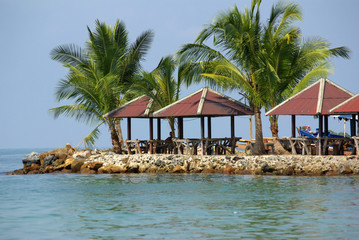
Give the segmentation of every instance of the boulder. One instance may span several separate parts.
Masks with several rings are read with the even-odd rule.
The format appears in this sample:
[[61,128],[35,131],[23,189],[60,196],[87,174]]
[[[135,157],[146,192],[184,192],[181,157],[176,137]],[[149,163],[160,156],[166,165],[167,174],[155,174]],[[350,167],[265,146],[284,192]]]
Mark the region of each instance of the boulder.
[[64,164],[65,160],[64,162],[64,159],[59,159],[55,160],[52,164],[55,168],[56,167],[60,165]]
[[88,168],[92,170],[96,171],[103,166],[103,163],[101,162],[92,162],[88,164]]
[[112,166],[110,170],[112,174],[113,173],[124,173],[128,170],[127,169],[126,167],[116,166]]
[[234,168],[230,165],[228,165],[223,171],[224,174],[234,174],[235,172],[235,168]]
[[106,165],[108,166],[103,166],[98,169],[97,172],[100,174],[108,174],[112,173],[111,168],[112,167],[114,166],[110,165]]
[[54,164],[52,163],[55,162],[57,159],[55,155],[51,154],[52,155],[48,155],[44,160],[42,165],[45,169],[47,166]]
[[54,167],[50,165],[51,166],[47,166],[43,171],[43,173],[50,173],[54,172]]
[[71,164],[71,170],[73,173],[80,172],[81,167],[84,165],[84,160],[82,159],[80,160],[74,160]]
[[52,154],[56,156],[56,158],[64,160],[66,159],[68,155],[67,153],[67,149],[65,148],[60,148],[50,151],[50,154]]
[[172,173],[185,173],[186,172],[184,168],[182,166],[178,165],[177,165],[172,169]]
[[80,173],[83,174],[94,174],[98,173],[94,170],[88,168],[85,168],[81,169]]
[[34,163],[39,165],[41,164],[40,160],[40,156],[37,152],[33,152],[25,156],[22,160],[22,161],[24,165],[24,167],[30,167],[33,163],[34,165]]
[[11,172],[8,172],[7,175],[21,175],[25,174],[23,169],[18,169]]

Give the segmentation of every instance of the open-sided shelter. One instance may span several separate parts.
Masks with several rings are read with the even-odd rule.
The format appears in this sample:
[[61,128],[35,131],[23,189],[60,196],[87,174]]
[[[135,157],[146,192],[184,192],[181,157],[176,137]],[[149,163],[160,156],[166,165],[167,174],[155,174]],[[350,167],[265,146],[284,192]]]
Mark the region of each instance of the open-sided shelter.
[[327,79],[321,79],[316,82],[301,91],[293,96],[289,98],[266,113],[266,115],[292,115],[292,137],[295,137],[296,133],[295,124],[295,115],[309,115],[318,116],[319,122],[319,136],[322,137],[323,129],[323,116],[324,118],[324,130],[326,137],[328,134],[328,116],[333,114],[330,110],[339,104],[352,97],[353,94],[336,84],[332,82]]
[[[355,133],[355,120],[357,115],[359,118],[359,94],[355,94],[357,95],[353,96],[335,107],[330,110],[331,113],[336,114],[350,114],[352,115],[351,120],[351,134],[352,136],[356,135],[359,136],[359,133]],[[358,122],[358,132],[359,130],[359,120]]]
[[178,118],[178,132],[177,137],[183,140],[183,118],[189,118],[196,117],[201,118],[201,139],[205,139],[204,132],[204,120],[207,116],[208,124],[208,138],[211,138],[211,117],[230,116],[231,120],[230,122],[231,130],[231,137],[233,140],[235,136],[234,123],[234,116],[243,115],[254,115],[253,111],[246,105],[227,96],[206,87],[205,87],[153,113],[153,117],[161,118],[174,117]]
[[[131,141],[131,118],[149,118],[149,134],[150,140],[153,140],[153,116],[151,111],[153,110],[153,101],[150,97],[146,96],[141,96],[130,101],[110,112],[104,115],[104,117],[109,118],[127,118],[127,139]],[[159,140],[161,133],[160,119],[158,119],[157,124],[157,136]],[[152,153],[152,143],[150,146],[150,150]]]

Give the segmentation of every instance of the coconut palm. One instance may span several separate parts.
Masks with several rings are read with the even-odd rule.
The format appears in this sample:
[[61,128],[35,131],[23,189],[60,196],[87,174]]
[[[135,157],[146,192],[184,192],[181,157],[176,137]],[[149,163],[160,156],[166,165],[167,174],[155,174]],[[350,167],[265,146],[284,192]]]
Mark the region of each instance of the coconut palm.
[[[178,69],[177,74],[177,81],[175,77],[176,69],[177,65],[172,56],[168,56],[161,59],[157,67],[151,72],[142,72],[142,79],[131,87],[132,92],[133,90],[137,94],[142,94],[150,97],[154,101],[154,105],[156,109],[162,108],[178,100],[179,99],[180,89],[181,83],[182,85],[181,69]],[[170,117],[168,120],[174,138],[175,134],[175,118]]]
[[50,54],[52,59],[62,63],[69,71],[65,79],[61,80],[55,94],[58,101],[69,100],[74,100],[75,104],[60,106],[49,110],[54,113],[55,118],[61,115],[69,116],[88,123],[92,123],[96,122],[97,126],[84,140],[85,144],[93,145],[99,133],[99,126],[106,123],[110,129],[113,148],[116,153],[121,151],[118,133],[120,126],[115,126],[120,122],[113,119],[105,119],[103,115],[113,110],[130,98],[135,97],[130,94],[125,94],[131,85],[136,79],[141,70],[140,63],[147,52],[153,39],[153,33],[150,31],[146,31],[139,36],[134,43],[130,44],[128,38],[128,33],[123,22],[116,21],[115,25],[111,27],[106,24],[96,20],[94,33],[88,27],[89,37],[85,49],[82,49],[72,44],[60,46],[52,50]]
[[[261,50],[261,35],[262,29],[259,16],[259,7],[260,1],[253,0],[250,10],[246,8],[244,13],[240,13],[236,6],[228,12],[223,13],[216,18],[214,22],[206,27],[198,36],[194,44],[185,44],[179,52],[179,59],[185,66],[186,82],[199,81],[204,77],[209,84],[217,85],[224,89],[239,90],[249,101],[255,115],[256,141],[254,147],[254,154],[263,154],[265,151],[263,140],[261,116],[260,111],[264,104],[261,93],[264,90],[260,81],[261,66],[260,59],[258,54]],[[207,46],[204,42],[213,36],[213,42],[214,48]]]
[[[201,32],[194,44],[187,44],[180,51],[182,61],[186,64],[190,83],[194,79],[198,81],[202,78],[225,89],[238,89],[244,97],[248,99],[255,112],[256,140],[255,149],[256,154],[264,153],[260,110],[263,106],[267,110],[275,106],[294,93],[306,87],[308,83],[319,76],[326,76],[330,69],[329,61],[330,56],[348,56],[348,50],[344,47],[333,49],[328,48],[329,44],[321,39],[302,40],[299,30],[292,25],[293,20],[301,20],[302,15],[299,6],[295,4],[277,4],[273,6],[269,20],[264,25],[260,23],[260,17],[259,8],[261,0],[253,0],[250,8],[240,13],[236,7],[229,11],[222,14],[211,24]],[[270,116],[272,134],[276,142],[278,136],[278,116]],[[213,37],[213,45],[222,52],[217,51],[203,44],[209,37]],[[284,150],[280,144],[275,144],[277,150]]]

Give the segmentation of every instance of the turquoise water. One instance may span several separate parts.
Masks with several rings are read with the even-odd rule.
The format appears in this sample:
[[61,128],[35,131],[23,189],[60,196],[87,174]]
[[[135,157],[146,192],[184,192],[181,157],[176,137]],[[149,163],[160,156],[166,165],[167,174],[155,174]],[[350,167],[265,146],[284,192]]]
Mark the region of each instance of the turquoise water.
[[53,174],[43,175],[8,176],[3,173],[20,167],[22,157],[32,151],[18,150],[0,150],[0,239],[254,239],[359,239],[359,177],[292,177],[205,175],[198,174],[188,175],[154,175],[150,174],[104,175]]

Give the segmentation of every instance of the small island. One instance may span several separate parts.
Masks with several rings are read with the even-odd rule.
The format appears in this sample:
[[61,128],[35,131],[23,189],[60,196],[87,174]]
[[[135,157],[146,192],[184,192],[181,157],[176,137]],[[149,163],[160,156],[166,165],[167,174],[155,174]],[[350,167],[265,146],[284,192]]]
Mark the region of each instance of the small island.
[[63,173],[102,174],[152,173],[158,174],[171,173],[192,173],[215,174],[235,174],[258,175],[309,176],[320,176],[359,175],[359,159],[355,156],[323,156],[291,155],[277,155],[247,156],[238,154],[232,155],[190,155],[168,154],[135,154],[131,155],[123,154],[117,154],[109,150],[102,150],[92,149],[78,150],[67,143],[66,148],[60,148],[39,154],[34,152],[26,156],[23,160],[24,167],[9,173],[9,175],[28,174]]

